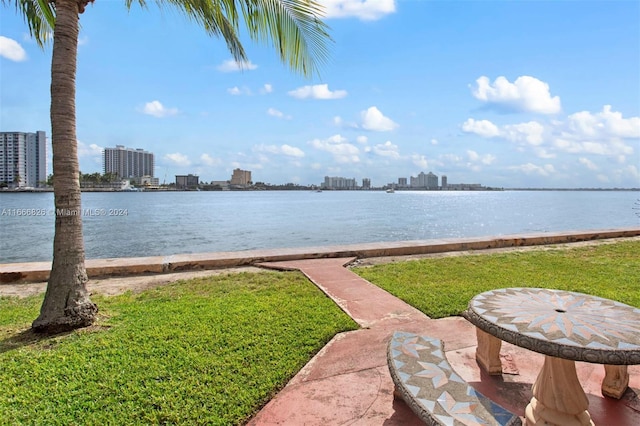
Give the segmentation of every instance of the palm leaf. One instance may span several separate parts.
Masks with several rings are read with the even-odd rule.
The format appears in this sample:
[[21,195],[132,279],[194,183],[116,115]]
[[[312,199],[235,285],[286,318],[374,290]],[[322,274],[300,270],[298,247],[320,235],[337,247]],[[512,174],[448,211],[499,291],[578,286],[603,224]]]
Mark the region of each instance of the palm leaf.
[[53,4],[47,0],[1,0],[3,5],[7,5],[11,3],[15,3],[16,8],[23,17],[29,28],[29,32],[33,36],[40,47],[43,47],[52,37],[52,31],[55,25],[55,9]]

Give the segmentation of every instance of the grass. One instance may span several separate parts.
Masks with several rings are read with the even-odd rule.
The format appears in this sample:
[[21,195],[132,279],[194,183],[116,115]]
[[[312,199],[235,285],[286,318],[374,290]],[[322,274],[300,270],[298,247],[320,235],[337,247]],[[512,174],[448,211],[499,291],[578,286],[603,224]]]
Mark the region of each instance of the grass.
[[42,339],[28,331],[30,323],[37,315],[43,297],[0,298],[0,423],[63,425],[86,424],[194,424],[223,425],[242,424],[270,399],[316,353],[338,332],[355,329],[357,325],[300,273],[262,272],[233,274],[182,282],[135,294],[130,293],[113,297],[92,297],[102,310],[97,326],[64,335]]
[[640,308],[640,241],[633,240],[614,243],[567,249],[551,247],[547,250],[539,250],[424,259],[364,267],[352,268],[355,273],[403,300],[433,318],[440,318],[460,314],[474,295],[493,289],[511,287],[535,287],[552,288],[585,293],[616,300]]
[[[112,297],[92,297],[101,309],[100,319],[94,327],[50,338],[40,338],[28,331],[30,323],[37,315],[43,297],[0,299],[0,424],[42,424],[53,425],[98,424],[193,424],[224,425],[243,424],[254,414],[319,350],[338,332],[356,329],[357,325],[305,278],[298,272],[263,272],[225,275],[181,282],[136,294],[129,293]],[[640,240],[570,249],[550,248],[543,250],[424,259],[352,269],[358,274],[435,318],[460,314],[474,295],[487,290],[515,286],[556,288],[593,294],[640,307]]]

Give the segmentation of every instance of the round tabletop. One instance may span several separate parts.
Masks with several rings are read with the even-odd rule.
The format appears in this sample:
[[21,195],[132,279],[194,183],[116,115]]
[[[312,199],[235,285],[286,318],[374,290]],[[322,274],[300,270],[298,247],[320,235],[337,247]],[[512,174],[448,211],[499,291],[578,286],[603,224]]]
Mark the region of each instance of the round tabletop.
[[629,365],[640,364],[640,309],[615,301],[585,294],[558,290],[535,288],[507,288],[488,291],[475,296],[469,303],[469,308],[462,314],[465,318],[482,330],[502,340],[527,349],[547,355],[571,360],[613,365]]

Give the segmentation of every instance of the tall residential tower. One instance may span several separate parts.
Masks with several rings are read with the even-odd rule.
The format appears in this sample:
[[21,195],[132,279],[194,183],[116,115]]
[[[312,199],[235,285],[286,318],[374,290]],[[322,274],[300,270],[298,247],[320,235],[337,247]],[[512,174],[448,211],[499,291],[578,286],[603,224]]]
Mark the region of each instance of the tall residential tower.
[[114,173],[120,178],[140,178],[144,176],[154,177],[154,154],[140,149],[134,149],[126,148],[119,144],[114,148],[105,148],[103,154],[103,159],[104,173]]
[[4,184],[15,187],[34,187],[43,186],[47,179],[46,160],[46,135],[44,131],[38,131],[34,133],[14,132],[0,132],[0,184]]

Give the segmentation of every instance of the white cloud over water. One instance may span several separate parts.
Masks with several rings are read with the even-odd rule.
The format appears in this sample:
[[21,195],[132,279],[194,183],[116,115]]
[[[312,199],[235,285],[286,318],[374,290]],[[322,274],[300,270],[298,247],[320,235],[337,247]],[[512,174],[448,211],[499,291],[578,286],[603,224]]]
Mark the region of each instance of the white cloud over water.
[[391,131],[398,127],[398,124],[391,119],[383,115],[383,114],[377,107],[373,106],[366,110],[361,112],[361,127],[367,130],[381,132],[387,131]]
[[322,100],[339,99],[343,98],[347,96],[347,90],[337,90],[331,91],[328,86],[328,84],[320,84],[318,85],[307,85],[288,92],[289,95],[295,98],[300,99],[320,99]]
[[160,101],[154,100],[146,103],[142,109],[142,113],[149,115],[159,118],[176,115],[179,112],[177,108],[168,108],[163,105]]
[[561,111],[561,102],[558,96],[551,96],[548,84],[534,77],[528,76],[520,76],[512,84],[503,76],[497,77],[492,84],[487,76],[482,76],[476,80],[476,86],[472,92],[475,98],[505,111],[522,112],[530,112],[544,114],[554,114]]
[[354,17],[363,20],[377,20],[396,11],[395,0],[322,0],[322,3],[325,7],[325,18],[347,18]]
[[258,68],[258,66],[254,64],[250,61],[242,62],[235,61],[234,59],[229,59],[224,61],[219,65],[216,68],[218,71],[227,73],[232,72],[236,72],[250,70],[254,70]]
[[10,38],[0,36],[0,56],[12,61],[19,62],[24,61],[28,58],[26,52],[18,42]]
[[183,154],[179,153],[172,153],[164,155],[164,159],[169,162],[178,166],[187,166],[191,165],[191,162],[187,156]]

